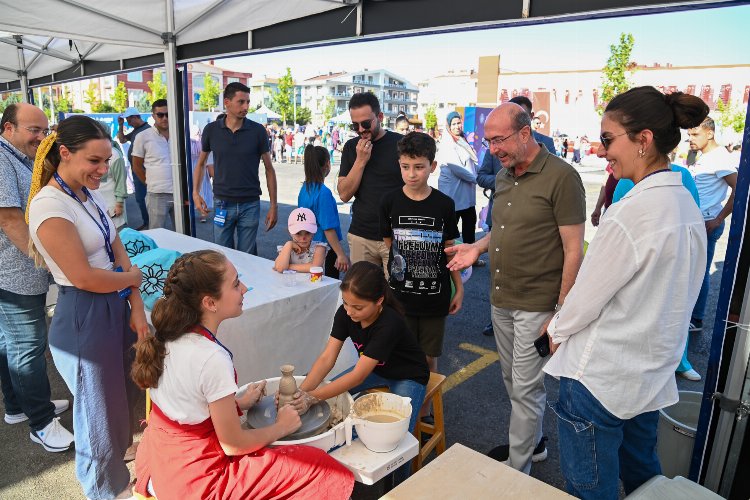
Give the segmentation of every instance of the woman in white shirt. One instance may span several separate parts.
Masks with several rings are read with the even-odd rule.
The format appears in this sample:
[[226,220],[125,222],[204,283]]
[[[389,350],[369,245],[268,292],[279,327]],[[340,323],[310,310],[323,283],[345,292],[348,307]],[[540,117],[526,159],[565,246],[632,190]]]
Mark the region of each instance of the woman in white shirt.
[[140,392],[128,377],[136,335],[143,336],[149,331],[140,294],[141,273],[136,266],[132,266],[102,197],[96,192],[108,171],[112,150],[109,134],[99,122],[84,116],[74,116],[60,122],[57,133],[46,138],[39,147],[35,163],[27,214],[33,246],[30,252],[39,265],[43,259],[59,287],[58,300],[49,333],[49,343],[56,366],[74,397],[73,418],[76,454],[76,475],[89,499],[130,498],[131,494],[129,473],[123,459],[133,437],[133,411]]
[[615,97],[606,108],[601,124],[601,144],[596,155],[607,159],[616,179],[631,179],[636,187],[604,214],[574,284],[563,305],[548,326],[550,349],[554,354],[543,371],[560,379],[559,401],[550,405],[557,415],[562,472],[569,493],[583,499],[618,499],[620,477],[627,495],[661,471],[656,451],[658,410],[679,401],[674,373],[686,344],[690,314],[698,295],[706,261],[706,233],[701,214],[689,192],[682,185],[680,173],[670,171],[668,155],[680,141],[680,129],[698,126],[708,113],[708,108],[699,98],[678,92],[664,95],[653,87],[638,87]]
[[231,352],[214,336],[223,320],[241,316],[243,297],[248,288],[239,280],[237,270],[223,254],[211,249],[181,255],[172,266],[165,281],[163,298],[157,301],[151,314],[156,333],[138,343],[132,378],[142,387],[149,387],[153,404],[150,419],[136,456],[137,492],[148,498],[150,492],[161,499],[199,498],[204,499],[268,499],[272,498],[329,499],[348,499],[353,488],[353,476],[347,469],[320,449],[304,446],[266,447],[271,443],[297,430],[302,424],[296,410],[290,405],[280,407],[275,424],[259,429],[243,429],[240,420],[241,413],[257,403],[265,391],[265,381],[252,385],[239,395]]

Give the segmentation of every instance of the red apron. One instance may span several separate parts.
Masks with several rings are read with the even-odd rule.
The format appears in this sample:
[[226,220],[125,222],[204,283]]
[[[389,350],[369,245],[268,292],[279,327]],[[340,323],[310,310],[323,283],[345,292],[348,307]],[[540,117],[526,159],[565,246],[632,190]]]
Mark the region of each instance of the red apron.
[[150,480],[159,500],[217,499],[349,499],[353,488],[353,474],[319,448],[296,445],[271,448],[265,447],[248,455],[227,456],[221,447],[210,417],[199,424],[180,424],[172,420],[153,403],[148,423],[137,451],[135,467],[137,480],[134,491],[149,498],[147,487]]

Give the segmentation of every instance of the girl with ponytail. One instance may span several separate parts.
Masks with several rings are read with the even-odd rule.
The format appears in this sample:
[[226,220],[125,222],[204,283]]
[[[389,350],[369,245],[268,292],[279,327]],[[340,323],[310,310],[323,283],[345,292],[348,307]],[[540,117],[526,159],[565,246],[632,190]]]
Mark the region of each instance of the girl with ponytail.
[[275,425],[255,430],[242,429],[240,415],[263,397],[266,383],[251,384],[239,395],[231,353],[215,335],[223,320],[240,316],[246,287],[239,279],[236,269],[221,252],[205,250],[183,255],[175,261],[165,281],[163,298],[157,301],[152,313],[155,335],[139,340],[131,376],[141,388],[150,388],[152,411],[136,457],[136,492],[145,497],[174,498],[319,498],[348,499],[353,486],[352,474],[321,450],[302,445],[268,449],[267,445],[297,430],[302,422],[292,407],[280,407]]
[[350,265],[350,261],[341,244],[342,236],[341,228],[337,206],[331,191],[325,184],[325,180],[331,169],[331,157],[329,153],[324,147],[309,145],[304,150],[304,162],[305,180],[298,195],[298,207],[303,208],[308,208],[314,213],[318,225],[318,229],[314,236],[313,241],[327,241],[332,251],[327,253],[325,261],[325,275],[338,279],[341,272],[346,272]]
[[[408,431],[413,431],[425,395],[426,385],[429,379],[429,371],[425,355],[419,345],[415,336],[408,328],[403,315],[403,310],[385,278],[382,267],[366,261],[361,261],[351,265],[340,286],[344,303],[336,312],[330,338],[323,352],[314,363],[308,375],[299,387],[300,391],[290,404],[303,413],[316,401],[329,399],[347,391],[353,394],[376,387],[385,387],[392,393],[411,398],[413,409]],[[351,339],[359,354],[358,363],[335,378],[330,384],[318,387],[333,368],[346,339]],[[396,479],[399,483],[408,476],[410,465],[406,464],[399,469]]]
[[698,296],[706,264],[707,237],[702,215],[690,192],[683,186],[681,174],[670,170],[668,155],[681,140],[680,129],[698,126],[708,114],[708,107],[700,98],[677,92],[665,95],[653,87],[636,87],[610,100],[601,122],[601,144],[596,155],[607,160],[616,179],[629,179],[636,185],[603,215],[569,295],[547,327],[550,351],[554,353],[543,371],[560,379],[559,400],[551,406],[558,417],[558,425],[561,468],[569,493],[581,499],[617,499],[621,477],[626,496],[661,471],[656,449],[658,410],[679,401],[675,373],[685,348],[691,312]]
[[86,496],[93,499],[123,498],[131,495],[129,473],[123,459],[132,442],[135,405],[140,392],[128,377],[136,335],[143,337],[149,332],[140,292],[141,273],[136,266],[132,266],[103,200],[97,192],[102,178],[107,173],[112,152],[109,134],[100,123],[86,116],[73,116],[60,122],[57,132],[47,137],[38,148],[26,217],[30,227],[31,253],[38,265],[46,264],[59,287],[58,300],[49,332],[49,344],[56,366],[74,397],[73,418],[76,454],[76,474]]

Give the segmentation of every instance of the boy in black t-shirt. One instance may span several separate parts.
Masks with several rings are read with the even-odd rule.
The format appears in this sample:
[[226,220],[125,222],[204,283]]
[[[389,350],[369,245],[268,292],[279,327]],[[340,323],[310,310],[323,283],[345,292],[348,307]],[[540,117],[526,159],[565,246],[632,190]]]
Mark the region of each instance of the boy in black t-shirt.
[[[459,271],[448,271],[445,247],[453,245],[454,239],[459,236],[453,199],[426,184],[429,176],[436,168],[435,156],[436,150],[435,141],[425,133],[413,132],[408,134],[398,142],[399,163],[404,186],[385,195],[381,203],[380,218],[381,234],[390,251],[388,264],[389,284],[404,307],[406,321],[426,355],[430,371],[437,372],[437,359],[442,353],[446,315],[456,313],[461,309],[464,292]],[[452,297],[451,280],[456,289]]]

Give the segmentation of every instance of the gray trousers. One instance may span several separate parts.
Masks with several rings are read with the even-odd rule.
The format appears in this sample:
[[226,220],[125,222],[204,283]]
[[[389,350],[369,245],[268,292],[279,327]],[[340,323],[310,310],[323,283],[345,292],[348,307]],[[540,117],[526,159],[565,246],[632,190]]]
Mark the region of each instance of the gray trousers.
[[511,402],[511,411],[508,436],[509,450],[508,465],[526,474],[530,474],[532,452],[542,437],[542,427],[546,400],[543,367],[547,359],[539,356],[533,344],[540,334],[540,330],[545,321],[550,318],[553,312],[531,312],[500,308],[492,306],[492,323],[500,361],[504,383]]
[[154,193],[148,192],[146,198],[146,202],[149,218],[149,229],[162,228],[166,228],[167,218],[168,216],[172,223],[174,229],[174,205],[172,193]]

